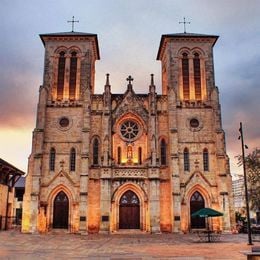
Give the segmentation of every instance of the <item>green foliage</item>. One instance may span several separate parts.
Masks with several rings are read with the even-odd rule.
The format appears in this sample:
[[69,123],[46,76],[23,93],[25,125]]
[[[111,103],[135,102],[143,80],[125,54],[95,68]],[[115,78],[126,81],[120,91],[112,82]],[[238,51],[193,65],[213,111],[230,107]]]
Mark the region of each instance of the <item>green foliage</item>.
[[[245,158],[245,162],[246,170],[248,185],[248,189],[250,204],[251,209],[256,211],[260,209],[260,149],[255,149],[252,153],[248,154]],[[242,156],[238,156],[238,164],[242,166]]]

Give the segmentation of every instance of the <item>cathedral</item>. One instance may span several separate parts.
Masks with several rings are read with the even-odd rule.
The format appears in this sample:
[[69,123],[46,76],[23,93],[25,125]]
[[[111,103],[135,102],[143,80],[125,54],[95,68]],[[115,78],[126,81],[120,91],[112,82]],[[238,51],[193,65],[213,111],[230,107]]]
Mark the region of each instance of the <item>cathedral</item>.
[[112,93],[108,73],[104,81],[104,94],[95,94],[95,61],[100,59],[97,34],[73,32],[42,34],[40,36],[45,49],[43,81],[39,91],[36,126],[33,132],[32,151],[29,158],[23,209],[22,232],[43,233],[58,229],[68,230],[67,232],[84,234],[117,232],[123,229],[134,229],[151,233],[170,232],[185,233],[195,229],[205,229],[207,224],[204,218],[194,218],[190,215],[205,206],[223,212],[223,217],[209,219],[210,228],[216,230],[229,231],[234,222],[233,202],[229,162],[225,146],[225,135],[222,127],[218,88],[215,86],[214,73],[213,48],[219,36],[189,33],[162,34],[156,59],[161,62],[162,94],[157,94],[152,73],[146,86],[141,86],[148,91],[142,94],[136,94],[132,76],[127,77],[124,92],[116,94]]

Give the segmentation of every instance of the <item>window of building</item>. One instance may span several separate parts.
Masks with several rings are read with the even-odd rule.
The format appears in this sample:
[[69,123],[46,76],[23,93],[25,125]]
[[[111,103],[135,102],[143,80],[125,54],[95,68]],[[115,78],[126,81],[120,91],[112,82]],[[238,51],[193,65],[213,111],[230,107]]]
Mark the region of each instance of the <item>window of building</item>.
[[142,149],[140,146],[138,149],[138,162],[141,166],[142,162]]
[[49,163],[49,167],[50,171],[55,171],[55,162],[56,152],[54,148],[51,148],[50,153]]
[[98,165],[99,163],[99,142],[97,138],[95,138],[93,142],[93,165]]
[[122,138],[128,141],[132,141],[132,140],[136,139],[139,133],[139,127],[137,123],[131,120],[126,120],[128,121],[123,122],[120,127],[120,131]]
[[77,67],[77,54],[76,52],[72,52],[71,54],[70,63],[70,71],[69,88],[69,98],[71,99],[75,99],[76,89],[76,85]]
[[195,52],[193,61],[194,71],[194,77],[195,93],[195,99],[197,100],[201,100],[201,78],[200,65],[200,61],[199,54]]
[[118,147],[117,150],[117,163],[120,164],[121,164],[122,160],[121,162],[122,154],[121,147]]
[[182,69],[183,87],[183,94],[184,100],[189,100],[190,96],[190,90],[189,73],[189,62],[188,55],[187,53],[183,53],[182,60]]
[[76,169],[76,152],[75,148],[72,148],[70,152],[70,171],[75,171]]
[[65,67],[65,62],[66,58],[65,57],[65,52],[60,52],[60,54],[58,64],[58,71],[57,88],[57,99],[61,99],[63,98],[64,84]]
[[204,171],[209,171],[209,157],[208,150],[205,148],[203,151],[203,165]]
[[186,147],[184,150],[184,171],[190,171],[190,167],[189,156],[189,151]]
[[166,150],[167,146],[166,148],[166,143],[164,139],[162,139],[160,145],[161,165],[166,165],[166,154],[167,154]]

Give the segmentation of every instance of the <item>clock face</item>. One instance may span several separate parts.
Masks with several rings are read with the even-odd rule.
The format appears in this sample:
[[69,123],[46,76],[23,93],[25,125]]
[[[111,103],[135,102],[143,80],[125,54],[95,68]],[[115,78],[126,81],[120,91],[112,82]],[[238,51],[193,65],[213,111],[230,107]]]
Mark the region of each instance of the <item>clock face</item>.
[[122,123],[120,127],[120,131],[122,138],[128,141],[131,141],[137,138],[140,131],[139,129],[139,125],[135,122],[131,120],[127,120]]

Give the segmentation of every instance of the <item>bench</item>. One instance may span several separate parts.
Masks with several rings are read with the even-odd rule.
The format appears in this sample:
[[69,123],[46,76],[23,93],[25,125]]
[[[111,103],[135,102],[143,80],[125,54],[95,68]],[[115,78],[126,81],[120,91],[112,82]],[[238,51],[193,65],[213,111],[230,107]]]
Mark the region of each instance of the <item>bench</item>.
[[253,246],[251,250],[252,251],[243,251],[242,253],[247,256],[247,260],[259,260],[260,258],[260,246]]

